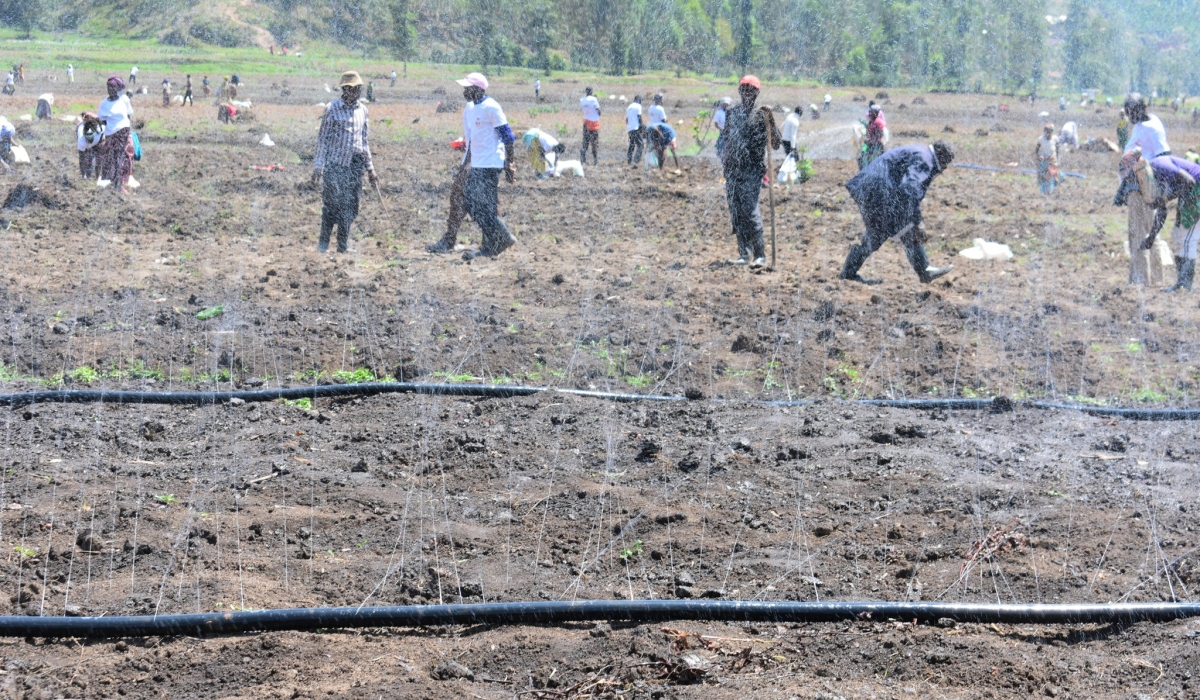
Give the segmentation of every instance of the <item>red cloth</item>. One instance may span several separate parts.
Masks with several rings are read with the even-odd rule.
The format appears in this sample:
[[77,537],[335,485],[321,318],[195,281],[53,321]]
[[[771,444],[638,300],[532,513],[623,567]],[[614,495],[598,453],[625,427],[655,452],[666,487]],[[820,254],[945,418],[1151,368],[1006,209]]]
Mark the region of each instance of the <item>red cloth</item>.
[[880,112],[875,119],[868,122],[866,130],[866,141],[869,143],[877,144],[882,142],[886,126],[886,122],[883,113]]
[[594,132],[599,131],[600,127],[600,121],[586,120],[585,118],[584,123],[586,130]]

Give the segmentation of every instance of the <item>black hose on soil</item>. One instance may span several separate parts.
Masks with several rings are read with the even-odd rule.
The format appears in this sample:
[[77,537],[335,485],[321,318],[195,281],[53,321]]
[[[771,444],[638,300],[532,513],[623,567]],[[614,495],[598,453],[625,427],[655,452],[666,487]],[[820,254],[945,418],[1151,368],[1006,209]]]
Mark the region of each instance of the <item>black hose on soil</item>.
[[[429,395],[507,398],[550,392],[621,402],[651,401],[656,402],[680,402],[693,400],[682,396],[623,393],[531,386],[463,384],[440,384],[405,382],[372,382],[364,383],[231,391],[155,392],[147,391],[87,390],[50,390],[0,395],[0,406],[21,407],[38,403],[88,403],[201,405],[228,402],[234,399],[250,402],[264,402],[282,399],[359,397],[390,393],[412,393]],[[868,406],[931,410],[991,410],[995,412],[1013,411],[1019,404],[1006,396],[992,399],[946,398],[910,399],[863,399],[851,402]],[[1200,409],[1154,409],[1083,406],[1034,401],[1025,404],[1036,408],[1081,411],[1092,415],[1117,417],[1133,420],[1200,420]],[[805,406],[817,403],[813,401],[748,400],[745,402],[773,406]]]
[[757,602],[696,600],[568,601],[564,602],[524,602],[355,608],[316,608],[147,616],[67,617],[0,616],[0,637],[70,637],[87,638],[230,634],[243,632],[444,625],[522,625],[609,620],[643,623],[683,620],[755,622],[825,622],[859,620],[894,620],[932,622],[947,618],[958,622],[1024,624],[1103,624],[1169,621],[1200,616],[1200,603],[1054,604],[1043,605],[897,602]]

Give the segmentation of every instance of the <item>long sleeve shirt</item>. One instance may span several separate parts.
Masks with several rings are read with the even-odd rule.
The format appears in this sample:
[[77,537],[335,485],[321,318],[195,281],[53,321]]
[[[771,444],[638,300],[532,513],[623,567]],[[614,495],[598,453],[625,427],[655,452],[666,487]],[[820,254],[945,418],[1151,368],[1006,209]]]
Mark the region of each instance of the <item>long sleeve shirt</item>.
[[348,167],[354,155],[360,154],[365,157],[366,170],[374,171],[369,145],[368,132],[368,114],[365,106],[357,102],[352,106],[348,106],[342,98],[331,102],[324,113],[319,131],[314,164],[315,171],[322,171],[327,162]]
[[1123,152],[1128,153],[1136,146],[1141,147],[1144,158],[1151,159],[1170,151],[1165,132],[1165,128],[1161,121],[1156,115],[1150,114],[1146,120],[1132,125],[1129,138]]
[[922,221],[920,205],[935,174],[940,170],[931,146],[917,144],[893,149],[883,154],[845,184],[859,207],[868,230],[893,235],[909,224],[919,226]]
[[[765,115],[756,107],[748,108],[741,103],[727,109],[726,126],[723,132],[724,143],[723,162],[724,176],[728,178],[733,175],[755,176],[760,177],[766,172],[765,153],[768,138]],[[772,121],[773,141],[777,142],[781,138]]]

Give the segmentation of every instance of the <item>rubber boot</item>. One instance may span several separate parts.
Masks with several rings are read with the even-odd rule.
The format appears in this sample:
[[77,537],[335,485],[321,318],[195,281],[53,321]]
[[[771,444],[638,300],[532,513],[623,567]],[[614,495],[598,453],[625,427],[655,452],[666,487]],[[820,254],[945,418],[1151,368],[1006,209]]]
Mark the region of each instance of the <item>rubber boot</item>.
[[870,285],[880,284],[883,280],[875,279],[867,279],[860,276],[859,270],[870,254],[864,246],[857,244],[853,244],[844,263],[843,269],[838,278],[848,280]]
[[921,282],[927,284],[938,278],[947,274],[953,269],[953,265],[942,268],[931,267],[925,250],[923,245],[906,245],[906,253],[909,261],[913,268],[917,273]]
[[1164,293],[1172,293],[1182,289],[1190,291],[1192,287],[1195,269],[1195,260],[1176,256],[1174,259],[1177,272],[1177,282],[1172,286],[1163,290]]

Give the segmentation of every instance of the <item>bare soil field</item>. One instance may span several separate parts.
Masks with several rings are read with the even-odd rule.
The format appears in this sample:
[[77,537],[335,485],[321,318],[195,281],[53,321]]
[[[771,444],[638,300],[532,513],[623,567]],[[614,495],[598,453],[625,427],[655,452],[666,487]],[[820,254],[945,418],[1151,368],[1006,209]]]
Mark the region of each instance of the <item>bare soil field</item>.
[[[351,255],[317,254],[320,195],[307,187],[323,83],[251,78],[243,95],[254,118],[232,126],[217,125],[213,105],[161,108],[157,94],[134,98],[146,158],[134,166],[141,187],[126,197],[78,179],[72,126],[18,121],[53,86],[59,114],[95,106],[99,76],[82,76],[74,87],[30,84],[0,107],[36,161],[0,181],[0,195],[22,184],[37,189],[31,205],[1,210],[3,370],[5,392],[52,386],[159,390],[305,385],[384,378],[593,388],[705,398],[673,404],[608,404],[554,393],[492,400],[409,395],[223,406],[36,405],[3,413],[0,613],[118,615],[362,604],[708,597],[739,600],[943,600],[1011,603],[1196,600],[1200,447],[1193,425],[1137,423],[1020,408],[1016,412],[915,412],[862,406],[843,400],[862,397],[1045,397],[1064,401],[1192,406],[1197,380],[1197,298],[1126,285],[1125,210],[1112,207],[1117,155],[1080,152],[1066,156],[1070,178],[1052,198],[1038,194],[1033,176],[953,168],[933,184],[924,207],[934,265],[956,264],[944,280],[920,285],[897,245],[887,244],[865,266],[883,286],[863,287],[835,279],[861,221],[842,184],[852,175],[848,127],[866,108],[852,89],[804,130],[818,173],[810,183],[775,190],[779,264],[757,275],[724,262],[735,253],[712,143],[675,173],[624,166],[623,102],[607,100],[599,166],[582,178],[535,181],[524,159],[515,185],[501,184],[501,212],[521,243],[496,260],[466,262],[423,252],[443,229],[459,114],[435,110],[461,99],[451,82],[402,82],[369,108],[383,197],[365,196]],[[1200,620],[1158,626],[915,625],[901,620],[864,620],[849,625],[577,625],[271,634],[88,642],[0,640],[0,695],[15,697],[1193,697],[1200,665]],[[1043,106],[1087,136],[1113,138],[1116,110],[1034,105],[991,95],[891,95],[885,104],[894,144],[950,139],[964,164],[1030,166]],[[515,125],[563,133],[568,157],[576,156],[582,83],[544,81],[541,104],[529,85],[499,77],[493,90]],[[693,154],[692,120],[732,87],[682,80],[666,85],[595,82],[600,95],[663,92],[684,153]],[[1006,264],[959,258],[975,237],[1010,243],[1017,257]],[[1177,152],[1200,141],[1200,130],[1162,109]],[[767,87],[765,103],[815,103],[818,91]],[[758,399],[820,399],[808,407],[769,407]]]

